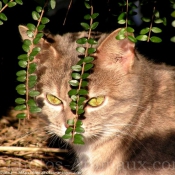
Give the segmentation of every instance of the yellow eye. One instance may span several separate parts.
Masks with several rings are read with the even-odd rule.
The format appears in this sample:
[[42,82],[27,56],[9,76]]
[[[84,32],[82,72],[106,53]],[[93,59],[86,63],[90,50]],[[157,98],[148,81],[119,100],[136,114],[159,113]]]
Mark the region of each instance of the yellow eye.
[[49,94],[47,94],[46,97],[49,103],[51,103],[53,105],[60,105],[62,102],[60,99],[53,95]]
[[88,103],[89,105],[93,107],[97,107],[101,105],[104,101],[105,97],[103,96],[97,96],[99,97],[94,97],[89,100]]

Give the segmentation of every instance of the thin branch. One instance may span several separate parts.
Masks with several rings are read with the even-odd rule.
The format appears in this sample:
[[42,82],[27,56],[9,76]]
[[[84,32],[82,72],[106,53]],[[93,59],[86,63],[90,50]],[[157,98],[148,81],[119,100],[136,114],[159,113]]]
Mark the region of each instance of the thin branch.
[[64,26],[66,21],[71,5],[72,5],[72,0],[70,0],[70,1],[66,14],[63,24]]
[[[8,7],[8,4],[6,4],[0,11],[0,13]],[[10,0],[10,2],[13,2],[15,0]]]

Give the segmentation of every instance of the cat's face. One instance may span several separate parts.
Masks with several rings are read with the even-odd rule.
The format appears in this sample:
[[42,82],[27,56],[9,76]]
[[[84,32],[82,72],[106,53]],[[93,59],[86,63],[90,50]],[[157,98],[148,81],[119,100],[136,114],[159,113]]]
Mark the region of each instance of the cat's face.
[[[82,118],[83,123],[85,142],[89,142],[102,138],[112,137],[117,134],[125,134],[124,128],[128,125],[137,109],[139,91],[137,86],[138,82],[137,75],[131,73],[134,62],[134,47],[132,43],[128,42],[128,40],[118,41],[115,38],[118,31],[115,31],[105,39],[101,43],[98,47],[95,57],[93,72],[88,78],[89,83],[88,88],[89,93],[86,101],[85,102],[85,112]],[[67,128],[67,120],[75,117],[69,106],[71,100],[68,94],[70,87],[68,81],[71,80],[71,66],[75,65],[79,59],[78,54],[75,49],[77,46],[74,40],[72,39],[74,35],[68,34],[62,37],[60,36],[56,36],[52,39],[56,40],[52,43],[43,40],[40,42],[41,52],[35,59],[38,63],[38,78],[37,89],[42,93],[37,98],[38,105],[42,108],[42,113],[49,121],[49,131],[51,134],[55,134],[59,136],[63,136]]]

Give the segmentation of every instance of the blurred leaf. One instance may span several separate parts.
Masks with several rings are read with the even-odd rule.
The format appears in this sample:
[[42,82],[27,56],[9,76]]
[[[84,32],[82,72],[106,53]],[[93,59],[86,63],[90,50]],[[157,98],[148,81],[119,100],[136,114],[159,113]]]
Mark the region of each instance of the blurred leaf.
[[89,40],[88,38],[88,43],[92,45],[95,44],[97,44],[97,41],[92,38],[90,38]]
[[37,6],[36,9],[36,10],[39,14],[40,12],[41,14],[42,8],[41,6]]
[[29,30],[27,32],[28,37],[32,38],[34,35],[33,31]]
[[10,1],[8,0],[3,0],[3,3],[6,4]]
[[19,55],[18,58],[18,59],[22,59],[26,61],[28,60],[28,55],[26,54],[21,54],[23,55]]
[[84,123],[80,120],[77,120],[76,125],[76,127],[82,126],[83,124]]
[[97,25],[98,27],[99,22],[94,22],[91,26],[92,31],[93,30],[96,29]]
[[37,29],[39,30],[37,31],[42,31],[45,27],[45,25],[44,24],[40,24]]
[[160,28],[156,27],[152,27],[152,32],[157,33],[161,33],[162,31]]
[[81,72],[82,67],[79,65],[75,65],[71,67],[73,71],[79,72],[80,70]]
[[175,18],[175,12],[174,10],[171,14],[171,16]]
[[25,52],[29,52],[30,48],[29,45],[24,44],[23,43],[22,48]]
[[144,17],[140,18],[145,22],[149,22],[152,21],[148,18]]
[[19,82],[24,82],[26,80],[26,76],[18,76],[17,79]]
[[158,18],[160,17],[159,11],[156,10],[154,13],[155,17]]
[[126,38],[126,36],[122,34],[118,34],[116,37],[117,40],[121,40]]
[[23,95],[27,94],[26,93],[26,89],[20,88],[22,89],[19,89],[17,90],[18,94]]
[[82,27],[86,30],[89,30],[90,28],[89,24],[83,22],[81,23],[80,23]]
[[27,102],[28,105],[31,106],[37,106],[35,101],[33,99],[29,99]]
[[26,118],[26,114],[24,113],[20,113],[15,116],[19,119],[23,119]]
[[137,41],[138,40],[134,37],[130,35],[128,35],[128,38],[131,42],[136,43]]
[[30,75],[29,77],[29,81],[33,81],[37,80],[37,76],[35,75]]
[[80,134],[76,134],[74,135],[74,139],[73,143],[76,144],[84,144],[84,139],[82,135]]
[[163,23],[163,20],[159,18],[160,19],[155,19],[154,21],[156,24]]
[[78,115],[79,115],[85,112],[83,109],[78,109]]
[[76,50],[80,53],[84,53],[85,52],[85,48],[81,46],[79,47],[77,47]]
[[126,31],[130,33],[133,33],[134,31],[135,30],[131,27],[127,27]]
[[26,105],[22,104],[23,105],[17,105],[14,109],[18,111],[25,110],[26,109]]
[[86,71],[90,70],[93,66],[93,64],[91,63],[87,63],[86,65],[85,63],[84,70],[85,71]]
[[29,109],[31,113],[36,113],[41,112],[41,108],[40,108],[36,106],[30,106],[30,107]]
[[167,21],[165,16],[163,19],[162,17],[163,23],[163,25],[166,26],[167,25]]
[[92,17],[88,14],[84,16],[85,21],[86,20],[90,20],[91,18]]
[[124,19],[122,19],[118,21],[118,24],[125,24],[126,22],[126,20]]
[[154,36],[153,36],[150,38],[151,42],[155,43],[159,43],[162,42],[162,39],[158,37]]
[[16,90],[23,89],[27,88],[26,87],[25,84],[18,84],[20,85],[16,86]]
[[84,133],[85,131],[83,127],[77,126],[75,129],[76,132],[80,133]]
[[175,36],[174,36],[172,37],[171,37],[170,41],[175,43]]
[[23,5],[23,1],[21,0],[15,0],[16,3],[20,5]]
[[32,97],[38,96],[40,93],[39,91],[32,90],[30,91],[29,92],[29,96]]
[[33,88],[35,86],[36,82],[35,80],[33,81],[29,81],[28,84],[29,88]]
[[85,44],[87,42],[87,38],[78,38],[80,39],[76,40],[76,43],[81,44]]
[[27,64],[27,62],[22,60],[18,62],[19,66],[23,68],[26,68]]
[[7,21],[7,16],[3,13],[1,11],[0,15],[0,19],[4,21]]
[[24,104],[25,103],[25,99],[23,98],[17,98],[16,100],[15,98],[15,103],[20,104]]
[[86,79],[90,74],[89,73],[85,73],[82,75],[82,79]]
[[70,133],[68,134],[66,134],[61,137],[64,139],[71,139],[72,138],[72,134]]
[[88,93],[88,91],[84,89],[80,89],[78,92],[79,95],[87,95]]
[[29,74],[31,74],[35,72],[37,65],[36,63],[30,63],[29,68]]
[[88,82],[86,81],[82,81],[81,86],[81,87],[85,87],[88,86]]
[[86,57],[82,60],[86,63],[89,63],[93,61],[95,59],[93,57],[89,56]]
[[95,52],[97,50],[94,48],[88,48],[88,54],[91,54]]
[[30,23],[28,23],[27,26],[30,31],[34,31],[36,28],[34,24]]
[[142,35],[143,35],[147,33],[148,33],[150,28],[148,27],[145,28],[140,31],[141,36]]
[[39,20],[40,16],[38,12],[34,11],[32,13],[32,18],[35,20]]
[[77,94],[77,90],[75,89],[71,89],[68,93],[69,96],[76,95]]
[[50,20],[46,17],[42,17],[41,22],[43,24],[47,24]]
[[16,75],[18,76],[22,76],[26,75],[26,70],[21,70],[17,72]]
[[30,40],[29,39],[25,39],[23,42],[24,45],[30,46],[32,44]]
[[77,96],[76,95],[72,95],[71,98],[73,101],[77,101]]
[[77,108],[76,102],[72,101],[71,101],[69,105],[71,109],[72,110],[76,110],[76,106]]
[[99,17],[99,13],[95,13],[91,15],[92,20],[93,19],[97,18],[98,15]]
[[8,2],[8,7],[10,7],[10,8],[15,6],[16,4],[16,2]]
[[69,83],[71,86],[78,86],[79,85],[79,81],[75,80],[70,80]]
[[118,21],[123,20],[124,17],[125,19],[126,13],[127,12],[122,12],[118,17]]
[[3,23],[0,19],[0,25],[3,25]]
[[86,8],[89,9],[92,7],[88,4],[90,3],[84,2]]
[[72,126],[73,124],[74,126],[74,119],[68,119],[67,122],[67,124]]
[[147,41],[148,37],[147,35],[140,35],[136,37],[137,40],[142,41]]
[[55,9],[56,5],[56,0],[50,0],[50,3],[51,9]]
[[65,132],[65,134],[70,134],[73,130],[73,128],[72,127],[68,127]]

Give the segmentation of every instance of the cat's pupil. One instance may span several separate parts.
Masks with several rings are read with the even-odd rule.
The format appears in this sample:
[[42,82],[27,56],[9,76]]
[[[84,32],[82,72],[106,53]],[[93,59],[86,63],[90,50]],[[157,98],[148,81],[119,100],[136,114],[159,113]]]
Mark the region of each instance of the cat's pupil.
[[47,94],[46,97],[49,103],[53,105],[58,105],[62,104],[62,101],[58,98],[55,96],[51,94]]

